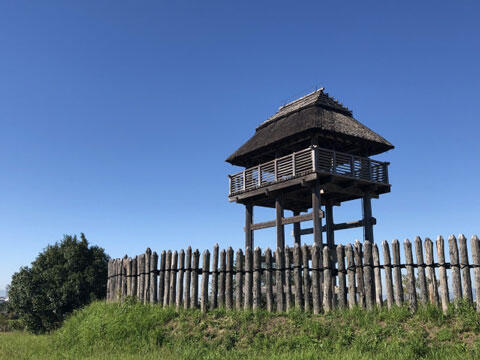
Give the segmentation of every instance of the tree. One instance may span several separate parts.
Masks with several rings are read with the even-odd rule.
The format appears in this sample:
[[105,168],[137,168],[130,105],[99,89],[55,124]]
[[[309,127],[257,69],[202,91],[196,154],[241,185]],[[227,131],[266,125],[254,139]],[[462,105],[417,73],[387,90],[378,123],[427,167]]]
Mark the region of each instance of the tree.
[[46,248],[43,252],[39,254],[30,267],[23,267],[13,275],[9,290],[9,300],[11,308],[15,311],[26,328],[31,331],[37,333],[51,330],[58,326],[73,310],[83,306],[96,299],[104,298],[106,294],[107,268],[109,258],[102,249],[97,246],[90,246],[83,232],[79,241],[76,236],[65,235],[62,241]]

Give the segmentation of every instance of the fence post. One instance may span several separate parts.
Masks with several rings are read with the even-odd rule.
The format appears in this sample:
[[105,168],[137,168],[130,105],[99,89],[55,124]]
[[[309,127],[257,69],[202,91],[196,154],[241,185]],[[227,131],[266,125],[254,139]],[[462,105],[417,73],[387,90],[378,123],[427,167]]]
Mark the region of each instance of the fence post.
[[466,240],[465,235],[461,234],[458,239],[459,244],[460,258],[460,267],[462,270],[463,286],[464,292],[464,296],[471,305],[473,301],[473,299],[470,270],[468,257]]
[[213,309],[217,308],[218,304],[218,271],[219,249],[219,245],[215,244],[213,251],[212,268],[212,291],[211,308]]
[[462,289],[461,284],[460,267],[459,262],[458,249],[456,239],[454,235],[451,235],[448,240],[449,246],[450,263],[451,267],[452,277],[452,286],[453,290],[454,300],[459,301],[462,297]]
[[471,239],[472,259],[472,264],[474,267],[474,278],[475,288],[476,300],[475,298],[477,312],[480,312],[480,241],[477,235],[473,235]]
[[145,254],[140,254],[138,260],[138,271],[137,269],[139,283],[138,284],[138,289],[137,287],[138,293],[138,298],[141,303],[145,302],[144,301],[145,278]]
[[345,257],[344,249],[343,245],[338,244],[336,248],[337,259],[338,273],[338,305],[341,310],[347,306],[346,289],[346,280],[345,261],[344,257]]
[[191,308],[198,308],[198,288],[199,266],[199,260],[200,254],[198,249],[197,248],[193,254],[193,261],[192,280],[191,301]]
[[150,279],[151,295],[150,302],[153,303],[157,303],[158,301],[158,287],[157,282],[158,274],[157,276],[158,258],[158,254],[154,251],[151,256],[150,269]]
[[238,249],[236,255],[236,272],[235,276],[236,296],[236,309],[238,310],[242,309],[243,303],[243,273],[244,269],[243,262],[243,251],[240,249]]
[[210,254],[208,250],[203,251],[202,267],[203,266],[202,270],[201,297],[201,312],[205,313],[207,311],[208,305],[208,290],[209,276]]
[[401,306],[403,304],[404,300],[402,281],[401,271],[400,264],[400,255],[399,242],[396,238],[392,243],[392,256],[394,281],[395,291],[395,301],[397,306]]
[[169,249],[166,257],[165,274],[164,293],[163,304],[164,308],[170,304],[170,285],[171,275],[172,253]]
[[265,249],[266,278],[265,276],[266,291],[266,295],[267,311],[272,313],[273,309],[273,294],[272,273],[272,254],[270,248]]
[[365,289],[363,269],[363,256],[362,245],[357,239],[353,247],[356,267],[356,280],[358,297],[357,300],[359,307],[365,307]]
[[253,281],[254,285],[253,290],[253,310],[258,310],[261,306],[261,251],[259,247],[257,247],[254,252],[254,262],[253,260],[254,266]]
[[144,303],[149,303],[150,301],[151,294],[150,275],[150,271],[151,253],[151,249],[147,248],[144,257],[145,255],[145,272],[144,299]]
[[431,303],[436,306],[439,306],[439,301],[438,288],[435,271],[434,264],[433,246],[433,242],[429,238],[425,238],[425,242],[424,242],[426,261],[428,289],[429,299]]
[[276,260],[276,285],[277,307],[277,312],[281,312],[285,311],[285,297],[284,293],[285,279],[285,256],[284,252],[283,247],[278,247],[275,254]]
[[304,311],[307,312],[311,311],[310,302],[311,304],[311,289],[309,269],[309,253],[308,248],[306,244],[305,243],[302,247],[303,272],[304,299]]
[[132,280],[131,282],[132,276],[132,259],[130,258],[128,258],[126,262],[126,270],[127,286],[127,290],[126,294],[127,296],[131,296],[132,295],[131,290],[131,286]]
[[107,264],[107,286],[106,301],[108,302],[110,301],[111,291],[111,282],[112,270],[111,268],[112,260],[110,259]]
[[171,269],[170,280],[170,296],[169,294],[170,300],[170,305],[174,306],[175,304],[176,306],[176,287],[177,273],[178,255],[177,251],[174,251],[172,255]]
[[321,311],[321,300],[320,295],[321,295],[319,287],[320,285],[319,273],[319,269],[324,265],[319,263],[320,255],[319,257],[320,248],[318,244],[314,243],[312,246],[312,288],[313,310],[313,314],[319,314]]
[[244,309],[249,311],[252,307],[252,302],[253,274],[252,269],[253,271],[253,259],[251,247],[247,247],[245,251],[245,280],[244,303]]
[[226,268],[226,283],[225,287],[226,291],[226,308],[228,309],[232,309],[233,307],[233,251],[232,247],[229,247],[227,251]]
[[383,303],[382,283],[381,276],[381,274],[379,252],[377,244],[373,244],[373,262],[374,270],[375,292],[375,301],[378,307],[382,307]]
[[[287,246],[285,249],[285,304],[285,310],[288,312],[292,307],[292,297],[291,276],[291,263],[292,265],[291,249]],[[278,293],[278,288],[277,291]]]
[[294,274],[295,296],[295,308],[301,309],[303,304],[302,287],[302,280],[300,267],[301,265],[301,250],[297,242],[294,247],[294,252],[293,256],[294,264]]
[[389,246],[388,242],[383,240],[382,245],[384,260],[384,268],[386,285],[387,305],[387,309],[391,309],[394,303],[393,287],[392,280],[392,271],[391,260]]
[[423,258],[422,243],[420,237],[417,236],[414,241],[415,245],[417,265],[418,265],[417,269],[418,275],[419,290],[421,302],[423,304],[427,303],[427,287],[425,269],[425,264]]
[[222,249],[220,253],[220,264],[219,285],[219,290],[218,303],[220,307],[225,307],[225,283],[226,261],[226,253],[224,249]]
[[364,277],[365,291],[366,305],[367,309],[372,309],[375,303],[374,287],[373,278],[373,273],[372,268],[373,262],[372,243],[368,240],[364,242]]
[[181,308],[183,300],[183,285],[184,281],[185,263],[185,253],[183,249],[179,252],[179,264],[178,273],[177,288],[176,303],[176,307],[177,311]]
[[164,293],[165,279],[165,274],[166,256],[166,252],[164,249],[161,253],[160,260],[159,280],[158,293],[158,301],[161,306],[163,306]]
[[407,275],[407,289],[409,301],[409,306],[411,310],[415,312],[417,309],[417,300],[415,282],[415,274],[414,274],[412,249],[410,241],[407,238],[404,242],[404,247],[406,263]]
[[441,292],[441,297],[442,309],[445,314],[448,311],[449,297],[449,292],[448,288],[446,268],[444,250],[444,240],[442,236],[438,236],[436,243],[438,260],[439,266],[439,276]]
[[323,248],[323,252],[324,284],[324,299],[323,303],[325,312],[328,312],[332,310],[333,295],[332,290],[332,276],[330,256],[330,249],[327,245]]
[[111,289],[111,296],[110,300],[113,301],[117,300],[116,299],[116,288],[117,274],[116,263],[117,259],[113,259],[112,262],[111,267],[112,265],[112,270]]
[[184,294],[184,309],[186,309],[190,308],[191,304],[190,290],[191,282],[191,272],[192,266],[191,268],[192,262],[191,263],[192,257],[192,251],[190,246],[188,246],[186,251],[185,272]]
[[355,265],[353,252],[353,248],[351,244],[347,244],[346,247],[347,266],[348,286],[348,297],[349,309],[353,308],[356,304],[356,282],[355,284],[356,276],[356,269]]

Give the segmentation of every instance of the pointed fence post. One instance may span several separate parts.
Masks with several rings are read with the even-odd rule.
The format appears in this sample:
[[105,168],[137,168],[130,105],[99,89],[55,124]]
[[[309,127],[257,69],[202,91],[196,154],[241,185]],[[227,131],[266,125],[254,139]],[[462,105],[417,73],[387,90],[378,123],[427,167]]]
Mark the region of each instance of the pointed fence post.
[[236,304],[236,309],[239,310],[243,308],[243,278],[244,278],[243,274],[244,270],[243,257],[243,251],[240,249],[238,249],[236,255],[236,269],[235,280],[236,294],[235,298]]
[[138,276],[139,282],[138,287],[137,289],[139,302],[143,303],[144,301],[145,280],[145,254],[141,254],[140,256],[139,254],[138,265]]
[[395,293],[395,302],[397,306],[402,306],[404,299],[401,271],[399,242],[396,238],[392,243],[392,257],[394,281]]
[[135,297],[137,296],[138,276],[137,271],[138,267],[137,260],[137,255],[136,257],[132,259],[132,284],[131,295]]
[[383,240],[382,245],[384,260],[384,267],[386,287],[387,305],[387,309],[391,309],[394,303],[393,285],[392,280],[392,267],[389,246],[388,242]]
[[107,289],[106,300],[107,302],[110,301],[111,287],[111,274],[112,276],[111,266],[112,260],[110,259],[107,264]]
[[225,298],[226,302],[226,308],[228,309],[232,309],[233,307],[233,260],[234,262],[233,255],[233,251],[232,247],[229,247],[227,251],[226,268],[226,273],[225,288],[226,294]]
[[277,308],[277,312],[281,312],[285,311],[285,296],[284,292],[285,282],[285,256],[284,251],[282,247],[278,247],[275,253],[276,261],[276,286]]
[[252,307],[252,302],[253,293],[252,295],[253,287],[253,256],[252,251],[248,246],[245,251],[245,280],[244,303],[244,309],[249,311]]
[[407,274],[407,289],[409,306],[411,311],[415,312],[417,309],[417,301],[415,281],[414,267],[413,260],[412,249],[410,241],[407,238],[404,242],[404,248],[406,264]]
[[309,269],[309,252],[308,248],[306,244],[305,243],[302,247],[303,272],[303,277],[304,299],[304,311],[307,312],[311,311],[311,289]]
[[298,244],[295,244],[294,249],[293,257],[294,263],[293,262],[294,270],[294,275],[295,297],[295,307],[300,310],[303,306],[302,286],[301,265],[301,250]]
[[472,264],[474,267],[474,274],[475,294],[475,298],[476,308],[477,312],[480,312],[480,241],[477,235],[473,235],[471,239],[472,259]]
[[214,309],[218,307],[218,271],[219,249],[219,245],[215,244],[213,251],[212,268],[212,291],[211,308]]
[[338,244],[336,248],[337,261],[338,271],[338,306],[341,310],[347,306],[346,287],[346,280],[345,259],[344,249],[343,245]]
[[270,248],[265,249],[265,268],[266,274],[265,278],[266,294],[266,299],[267,311],[269,312],[273,312],[273,291],[272,268],[272,254]]
[[223,248],[220,253],[220,263],[219,284],[219,288],[218,305],[221,307],[225,307],[225,287],[226,281],[225,277],[226,273],[226,252]]
[[201,294],[201,312],[205,313],[207,311],[208,307],[208,287],[209,281],[210,259],[210,253],[207,249],[203,252],[202,265],[202,271]]
[[323,303],[325,312],[328,312],[332,310],[333,300],[332,285],[331,287],[332,281],[332,274],[330,254],[330,249],[327,245],[323,249],[323,264],[324,272],[323,270],[324,276],[324,298]]
[[183,301],[183,294],[184,284],[183,286],[184,281],[185,265],[185,253],[183,249],[179,252],[179,265],[177,279],[177,286],[176,303],[176,307],[177,311],[181,308]]
[[127,290],[126,294],[127,296],[131,296],[131,283],[132,271],[132,267],[131,269],[132,263],[131,258],[128,258],[126,262],[126,270],[127,286]]
[[418,267],[417,266],[418,280],[420,299],[422,304],[427,304],[427,286],[425,270],[425,264],[423,258],[422,244],[421,240],[419,236],[417,236],[414,241],[416,253],[416,259]]
[[145,276],[144,297],[144,303],[150,303],[151,293],[150,272],[151,254],[152,253],[150,248],[147,248],[144,257],[145,255]]
[[448,240],[449,246],[450,263],[452,276],[452,284],[454,299],[456,302],[462,298],[462,293],[461,280],[459,260],[457,243],[454,235],[451,235]]
[[198,249],[197,248],[193,254],[193,260],[192,279],[191,300],[191,308],[198,308],[198,292],[199,288],[198,284],[199,272],[199,260],[200,254]]
[[163,306],[164,293],[165,279],[166,254],[166,252],[164,249],[161,253],[160,260],[159,280],[158,293],[158,299],[160,305]]
[[259,247],[257,247],[254,252],[253,271],[254,269],[253,276],[253,310],[259,310],[261,307],[261,251]]
[[170,296],[169,294],[170,300],[170,305],[176,305],[176,287],[177,271],[178,259],[178,255],[177,251],[174,251],[172,255],[171,271],[170,278]]
[[320,258],[319,254],[320,250],[320,246],[315,243],[312,246],[312,291],[313,313],[318,315],[321,311],[321,297],[320,299],[321,293],[319,288],[320,286],[320,270],[324,265],[319,263]]
[[157,303],[158,301],[158,287],[157,283],[158,275],[158,255],[155,251],[151,254],[150,267],[150,290],[151,288],[150,294],[151,294],[150,298],[150,302],[153,303]]
[[375,300],[376,304],[378,307],[382,307],[383,303],[382,283],[381,276],[380,261],[379,252],[377,244],[373,244],[373,261],[374,271],[375,293]]
[[170,302],[170,291],[171,271],[172,257],[172,253],[169,249],[166,256],[165,275],[164,292],[163,305],[164,307],[169,306]]
[[347,244],[345,248],[346,252],[347,262],[348,289],[348,303],[350,309],[356,306],[356,269],[353,252],[353,248],[351,244]]
[[430,303],[438,307],[439,303],[438,287],[436,277],[434,260],[433,249],[433,242],[429,238],[425,238],[425,242],[424,242],[426,262],[427,276],[427,282],[429,298]]
[[356,240],[353,248],[354,252],[355,261],[356,267],[356,271],[357,297],[358,305],[361,307],[365,307],[365,287],[364,280],[363,261],[363,257],[362,244],[357,240]]
[[469,264],[466,239],[464,235],[460,234],[458,240],[459,244],[460,260],[460,267],[462,271],[463,287],[464,293],[464,297],[471,305],[473,302],[473,298],[471,281],[470,268]]
[[287,312],[293,307],[292,304],[292,297],[291,274],[292,254],[291,249],[287,246],[285,249],[285,309]]
[[373,271],[373,262],[372,243],[367,240],[364,243],[364,275],[365,295],[366,305],[367,309],[373,309],[375,302],[374,286]]
[[185,271],[184,296],[184,309],[187,309],[191,307],[191,298],[190,294],[191,284],[191,274],[192,264],[191,259],[192,261],[192,251],[190,246],[189,245],[186,252]]
[[449,299],[449,294],[447,278],[445,258],[444,251],[444,240],[442,236],[439,236],[436,241],[437,253],[439,269],[439,276],[441,292],[441,302],[443,313],[447,313],[448,309]]

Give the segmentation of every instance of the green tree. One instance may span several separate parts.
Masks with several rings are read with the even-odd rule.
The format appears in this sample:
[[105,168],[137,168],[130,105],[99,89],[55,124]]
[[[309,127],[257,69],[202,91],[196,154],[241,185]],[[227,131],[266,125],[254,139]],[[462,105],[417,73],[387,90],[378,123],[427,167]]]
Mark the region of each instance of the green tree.
[[29,330],[37,333],[51,330],[58,326],[73,309],[81,307],[96,299],[104,298],[106,294],[107,271],[108,257],[102,248],[90,245],[82,232],[79,241],[76,236],[65,235],[62,241],[53,245],[49,245],[43,252],[39,254],[30,267],[23,267],[13,275],[9,290],[9,302],[12,310],[16,312],[24,326]]

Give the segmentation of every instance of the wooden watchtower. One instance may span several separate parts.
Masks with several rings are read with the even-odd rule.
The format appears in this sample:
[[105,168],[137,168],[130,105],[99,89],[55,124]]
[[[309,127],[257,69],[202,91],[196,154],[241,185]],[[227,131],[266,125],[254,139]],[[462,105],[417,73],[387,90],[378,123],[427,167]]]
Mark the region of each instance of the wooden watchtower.
[[[277,227],[277,247],[285,247],[285,237],[284,224],[294,224],[294,241],[300,244],[302,234],[313,234],[315,244],[323,244],[323,233],[325,232],[327,245],[333,247],[335,230],[364,227],[364,240],[374,241],[373,229],[376,219],[372,217],[371,198],[377,198],[382,194],[390,192],[391,186],[388,179],[388,163],[374,160],[368,157],[393,149],[393,145],[385,139],[353,118],[352,111],[347,108],[320,89],[300,98],[281,107],[277,113],[258,126],[253,136],[230,156],[226,161],[234,165],[245,167],[243,171],[229,176],[229,200],[245,205],[246,210],[245,229],[245,247],[253,248],[253,231],[270,227]],[[363,218],[358,221],[335,224],[333,218],[333,206],[340,206],[343,201],[362,199]],[[276,216],[275,220],[253,224],[253,206],[271,207],[276,209]],[[300,222],[313,220],[313,228],[301,228]],[[293,216],[285,217],[284,210],[293,211]],[[321,224],[324,217],[326,221],[325,227]],[[320,209],[325,205],[325,213]]]

